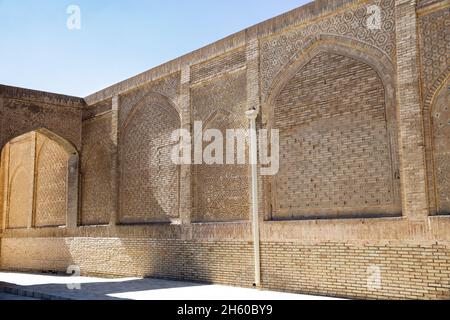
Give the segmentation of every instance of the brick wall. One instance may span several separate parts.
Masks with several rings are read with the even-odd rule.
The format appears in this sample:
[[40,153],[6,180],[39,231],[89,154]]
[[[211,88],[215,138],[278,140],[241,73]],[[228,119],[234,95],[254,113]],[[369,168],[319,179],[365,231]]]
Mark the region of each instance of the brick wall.
[[[450,299],[450,243],[419,244],[326,242],[313,244],[298,242],[264,242],[261,247],[262,271],[262,286],[268,289],[316,295],[325,295],[356,298],[401,299]],[[252,246],[251,242],[235,241],[204,241],[154,240],[142,238],[46,238],[12,239],[2,239],[2,266],[7,269],[56,271],[65,272],[68,266],[72,264],[80,266],[83,274],[106,276],[143,276],[187,280],[227,284],[237,286],[251,287],[253,283],[253,269]]]
[[450,276],[449,272],[450,254],[450,248],[448,244],[418,245],[366,243],[362,244],[340,243],[324,243],[315,245],[288,243],[263,243],[262,248],[262,280],[265,287],[278,290],[327,295],[360,298],[393,299],[450,299]]
[[[234,165],[230,166],[218,165],[207,165],[203,164],[193,166],[194,211],[193,216],[193,222],[228,222],[248,219],[249,208],[248,204],[249,194],[249,174],[247,165]],[[203,130],[218,129],[225,138],[227,129],[245,129],[248,125],[245,117],[246,103],[246,76],[242,70],[234,73],[213,79],[191,88],[191,102],[194,121],[203,121]],[[205,141],[204,146],[210,144]],[[224,151],[224,162],[226,160]],[[225,151],[225,144],[222,149]]]
[[[421,80],[421,85],[424,114],[424,124],[428,183],[429,187],[430,210],[432,214],[446,214],[450,212],[448,196],[449,184],[445,167],[448,162],[448,135],[446,131],[449,127],[448,122],[449,118],[446,108],[449,104],[449,89],[450,59],[447,53],[450,49],[450,40],[448,36],[448,24],[450,20],[450,10],[438,10],[439,6],[431,11],[429,6],[424,6],[419,12],[418,22],[419,26],[419,32]],[[436,5],[440,3],[433,1]]]
[[[278,176],[259,180],[262,268],[262,287],[267,289],[358,298],[450,299],[450,220],[448,214],[448,126],[447,119],[449,62],[445,55],[449,46],[447,1],[373,0],[319,0],[298,9],[250,28],[82,99],[0,86],[0,134],[2,145],[21,134],[45,127],[72,144],[81,154],[81,202],[79,215],[68,212],[77,205],[67,206],[67,228],[35,228],[19,214],[13,216],[19,227],[0,230],[0,266],[4,269],[65,271],[69,265],[78,264],[84,274],[112,276],[147,276],[230,284],[250,287],[253,283],[253,250],[251,226],[249,222],[249,178],[247,166],[168,166],[169,133],[181,127],[192,131],[194,122],[202,120],[208,129],[247,128],[244,111],[252,107],[262,112],[257,126],[281,129],[281,169]],[[375,4],[382,10],[382,29],[367,29],[367,9]],[[7,225],[4,207],[0,205],[1,226]],[[2,168],[0,187],[7,189],[5,172]],[[67,171],[76,172],[77,166],[72,157]],[[30,209],[25,195],[19,206]],[[2,160],[12,150],[9,146],[3,150]],[[67,189],[76,191],[78,185],[73,183]]]
[[0,85],[0,113],[1,117],[0,136],[0,146],[2,147],[12,139],[24,134],[40,129],[44,128],[63,138],[79,149],[81,145],[81,124],[82,108],[85,104],[84,99],[48,93]]
[[33,191],[35,156],[34,158],[35,140],[35,134],[31,133],[17,138],[10,143],[5,149],[7,155],[5,160],[8,164],[3,167],[9,167],[6,180],[9,186],[9,192],[7,195],[9,202],[9,210],[5,212],[6,218],[6,226],[10,228],[26,228],[29,223],[29,217],[33,209],[33,201],[29,200],[33,198],[34,189]]
[[18,229],[27,228],[31,226],[38,227],[53,227],[66,225],[68,173],[69,156],[64,148],[48,137],[38,132],[32,132],[14,139],[7,144],[4,149],[4,162],[2,162],[3,180],[7,186],[4,193],[6,197],[3,205],[6,218],[5,224],[7,228]]
[[36,133],[36,153],[35,182],[35,210],[34,225],[37,227],[60,226],[66,225],[68,174],[69,156],[66,151],[56,142],[41,134]]
[[112,210],[113,196],[111,190],[111,160],[112,144],[109,133],[111,125],[111,114],[107,114],[102,116],[83,121],[83,147],[81,163],[82,188],[81,191],[81,225],[90,225],[109,224],[110,215]]
[[120,222],[125,223],[166,222],[179,217],[179,167],[173,164],[171,160],[171,154],[174,144],[171,140],[172,132],[180,128],[180,118],[176,109],[167,101],[158,95],[154,96],[150,95],[145,98],[135,107],[134,112],[130,114],[121,131],[119,155],[120,159]]
[[346,57],[322,52],[314,58],[291,79],[286,84],[277,99],[274,109],[273,128],[280,129],[280,172],[273,180],[272,190],[274,194],[273,217],[277,219],[336,216],[367,216],[401,214],[400,201],[398,194],[399,180],[395,178],[395,169],[399,165],[391,163],[393,158],[389,140],[384,87],[376,72],[369,66]]

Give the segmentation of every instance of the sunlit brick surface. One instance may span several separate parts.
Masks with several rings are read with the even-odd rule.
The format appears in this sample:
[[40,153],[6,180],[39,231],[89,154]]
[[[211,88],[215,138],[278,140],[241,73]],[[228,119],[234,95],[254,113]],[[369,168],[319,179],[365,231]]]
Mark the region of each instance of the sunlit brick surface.
[[[258,128],[280,130],[280,170],[277,175],[259,178],[262,287],[290,292],[373,299],[450,299],[450,288],[449,111],[449,1],[433,0],[318,0],[310,4],[237,33],[208,46],[81,99],[0,85],[0,145],[2,149],[0,176],[0,269],[12,270],[65,272],[70,265],[78,265],[83,275],[151,277],[201,281],[251,287],[254,277],[249,166],[173,165],[169,159],[174,142],[169,138],[173,130],[181,128],[193,131],[195,121],[203,121],[204,129],[235,129],[249,126],[244,111],[253,108],[259,111]],[[381,29],[367,28],[368,7],[376,4],[381,11]],[[51,142],[40,141],[42,131]]]

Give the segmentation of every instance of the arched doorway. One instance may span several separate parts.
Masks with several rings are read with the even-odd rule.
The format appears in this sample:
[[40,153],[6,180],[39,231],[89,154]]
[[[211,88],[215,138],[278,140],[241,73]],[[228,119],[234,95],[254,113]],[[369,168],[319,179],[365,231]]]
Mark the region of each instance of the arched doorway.
[[0,172],[0,193],[2,224],[3,229],[19,229],[65,227],[75,227],[77,223],[78,199],[78,152],[72,144],[46,129],[39,129],[14,138],[7,143],[2,150]]

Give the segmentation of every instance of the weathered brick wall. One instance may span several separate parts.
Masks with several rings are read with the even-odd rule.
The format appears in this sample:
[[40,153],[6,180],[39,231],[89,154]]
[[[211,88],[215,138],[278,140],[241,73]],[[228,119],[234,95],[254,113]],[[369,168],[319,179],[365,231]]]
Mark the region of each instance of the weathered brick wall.
[[273,180],[274,203],[272,216],[276,219],[286,219],[311,217],[354,216],[369,216],[401,214],[399,194],[399,180],[394,177],[399,164],[393,164],[390,144],[388,129],[384,87],[376,72],[369,66],[346,57],[327,53],[321,53],[310,61],[291,79],[287,82],[277,99],[274,108],[274,128],[280,129],[280,172]]
[[440,1],[429,1],[437,4],[437,7],[425,6],[426,0],[422,5],[418,20],[419,26],[419,38],[421,65],[421,85],[424,115],[424,124],[426,148],[427,172],[429,188],[430,210],[432,214],[448,214],[450,210],[449,200],[448,196],[450,185],[446,166],[449,161],[448,155],[449,145],[448,123],[450,119],[446,109],[449,105],[449,89],[450,58],[448,54],[450,47],[450,38],[448,34],[450,15],[450,10],[440,7]]
[[45,135],[38,132],[33,132],[21,136],[12,140],[5,146],[2,164],[3,182],[6,186],[3,193],[6,198],[2,203],[5,214],[5,228],[18,229],[27,228],[31,225],[35,227],[53,227],[66,225],[68,173],[69,156],[65,149]]
[[[249,208],[248,202],[249,196],[249,184],[248,165],[237,165],[227,166],[219,164],[215,165],[195,165],[193,169],[194,197],[193,222],[226,222],[244,220],[248,220]],[[246,106],[246,77],[243,71],[238,72],[227,75],[202,83],[191,88],[191,101],[193,112],[193,119],[203,122],[203,130],[218,129],[225,138],[227,129],[244,129],[248,127],[245,116]],[[223,148],[225,156],[225,144]]]
[[[271,289],[296,292],[300,290],[306,293],[359,298],[394,299],[450,299],[450,272],[448,268],[450,261],[450,248],[448,244],[393,244],[367,243],[363,244],[341,243],[332,242],[313,245],[298,243],[263,243],[262,248],[262,275],[264,286]],[[380,282],[371,283],[373,275],[377,276],[379,271]]]
[[191,84],[196,84],[209,79],[216,78],[219,76],[236,70],[241,68],[245,68],[246,64],[246,55],[245,48],[243,47],[228,53],[209,60],[195,65],[191,67],[191,75],[190,80]]
[[434,143],[434,159],[436,178],[437,212],[439,214],[450,214],[450,140],[450,78],[445,84],[443,88],[435,98],[435,101],[432,108],[432,114],[431,116],[433,124],[432,131]]
[[109,224],[114,198],[111,189],[111,155],[112,141],[110,140],[111,122],[111,114],[108,114],[83,121],[83,145],[81,161],[81,225],[96,225]]
[[9,164],[9,170],[7,179],[9,187],[9,192],[7,193],[9,209],[5,210],[6,220],[6,226],[9,228],[27,228],[29,221],[29,217],[33,209],[33,201],[29,200],[33,198],[34,162],[35,134],[31,133],[17,138],[11,141],[10,145],[5,148],[7,153],[5,161]]
[[68,166],[69,156],[66,151],[56,142],[41,134],[36,133],[36,151],[35,184],[35,212],[34,223],[35,227],[65,226],[66,224],[68,175]]
[[83,100],[84,99],[42,92],[0,85],[0,119],[1,123],[0,130],[0,146],[2,147],[12,139],[35,130],[44,128],[65,139],[79,149],[81,145],[81,122],[82,108],[85,104]]
[[[146,276],[205,281],[250,287],[254,283],[250,217],[248,166],[167,166],[170,132],[181,127],[192,131],[194,121],[203,121],[207,129],[247,128],[244,111],[252,107],[260,111],[259,127],[281,129],[281,170],[278,176],[260,180],[260,209],[262,268],[262,287],[276,290],[364,298],[450,299],[450,220],[448,216],[449,154],[448,109],[448,1],[416,0],[318,0],[308,5],[253,27],[85,98],[86,106],[82,100],[3,87],[0,96],[1,138],[7,141],[38,126],[48,127],[81,150],[82,166],[79,226],[70,225],[66,228],[27,228],[1,230],[0,266],[5,269],[65,271],[70,264],[79,265],[83,273],[111,276]],[[367,29],[368,8],[376,4],[382,12],[382,29]],[[379,282],[371,283],[375,272],[379,272]]]
[[[169,240],[156,240],[139,238],[131,239],[105,238],[86,238],[66,239],[42,238],[38,239],[4,239],[2,248],[4,253],[2,263],[3,268],[22,270],[38,270],[66,272],[68,265],[76,265],[80,266],[84,274],[107,276],[139,276],[158,277],[174,279],[187,279],[199,281],[223,283],[233,285],[249,286],[252,282],[252,272],[251,245],[246,242],[212,242]],[[32,255],[22,249],[27,248]]]
[[[262,285],[267,289],[354,298],[443,299],[450,299],[450,243],[426,243],[422,244],[325,242],[313,244],[287,241],[289,242],[264,242],[261,247],[262,259]],[[253,281],[252,246],[250,242],[236,241],[204,241],[154,240],[142,238],[125,239],[115,238],[47,238],[13,239],[4,238],[2,246],[2,267],[14,270],[43,270],[65,272],[68,265],[79,265],[84,274],[108,276],[143,276],[211,282],[250,287]],[[381,282],[368,283],[374,272],[379,272]]]
[[180,128],[181,124],[178,112],[169,100],[158,94],[149,94],[138,103],[128,117],[120,131],[120,147],[119,151],[120,163],[120,222],[125,223],[166,222],[179,217],[179,167],[173,164],[171,160],[171,154],[174,144],[171,140],[172,132]]

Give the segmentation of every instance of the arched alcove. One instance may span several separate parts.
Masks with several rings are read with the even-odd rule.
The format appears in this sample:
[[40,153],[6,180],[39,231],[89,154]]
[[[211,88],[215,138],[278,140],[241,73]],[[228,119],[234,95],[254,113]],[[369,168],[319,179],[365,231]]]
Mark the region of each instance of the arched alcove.
[[271,128],[280,130],[280,172],[268,180],[266,189],[270,192],[267,208],[269,218],[276,219],[357,218],[362,217],[401,216],[400,180],[398,155],[394,83],[394,69],[388,58],[376,50],[368,50],[367,45],[351,40],[321,34],[306,44],[281,71],[274,81],[267,100],[263,105],[263,123]]
[[46,129],[40,129],[19,136],[9,141],[2,150],[1,165],[1,181],[3,228],[8,229],[15,229],[61,227],[76,227],[78,208],[78,152],[69,142]]
[[433,164],[434,168],[433,172],[434,182],[434,188],[436,200],[436,214],[441,215],[450,215],[450,76],[442,82],[442,86],[437,90],[432,103],[431,113],[433,157]]
[[179,182],[180,168],[171,162],[171,155],[172,149],[176,143],[171,141],[172,132],[181,128],[181,121],[179,113],[175,105],[165,96],[155,93],[150,93],[136,104],[120,131],[120,212],[120,223],[127,224],[154,223],[169,223],[179,218]]

